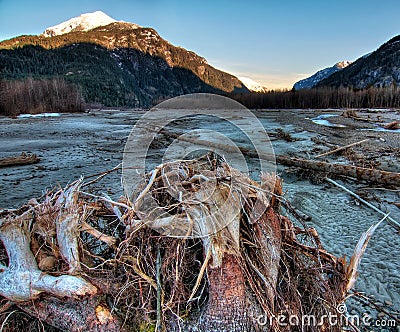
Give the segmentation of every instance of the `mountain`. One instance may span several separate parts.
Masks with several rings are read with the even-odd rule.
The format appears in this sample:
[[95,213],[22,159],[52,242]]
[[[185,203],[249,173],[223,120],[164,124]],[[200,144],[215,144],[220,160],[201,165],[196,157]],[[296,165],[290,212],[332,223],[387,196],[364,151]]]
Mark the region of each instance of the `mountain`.
[[345,87],[351,87],[357,89],[362,89],[372,87],[380,88],[381,87],[398,86],[400,83],[400,35],[398,35],[381,46],[375,51],[367,55],[360,58],[351,65],[339,72],[333,74],[327,78],[319,82],[318,86]]
[[240,77],[239,75],[238,79],[251,91],[256,92],[266,92],[268,91],[267,87],[263,86],[263,85],[247,77]]
[[308,89],[315,87],[319,82],[325,79],[335,73],[342,70],[343,69],[350,65],[353,62],[345,60],[337,63],[334,66],[323,69],[317,72],[311,76],[307,78],[301,80],[297,82],[293,86],[295,90]]
[[[31,77],[35,79],[60,78],[79,87],[86,103],[98,103],[109,106],[147,107],[163,99],[187,93],[206,92],[224,94],[249,91],[238,78],[213,67],[202,57],[181,47],[174,46],[159,35],[154,29],[107,18],[101,13],[85,14],[51,28],[46,29],[44,34],[35,36],[25,35],[0,42],[0,79],[19,80]],[[113,20],[109,25],[104,25],[108,19]]]
[[43,33],[43,36],[50,37],[64,34],[69,33],[75,31],[88,31],[100,26],[105,26],[111,23],[118,22],[101,11],[95,11],[97,12],[83,14],[78,17],[72,18],[55,26],[47,28]]

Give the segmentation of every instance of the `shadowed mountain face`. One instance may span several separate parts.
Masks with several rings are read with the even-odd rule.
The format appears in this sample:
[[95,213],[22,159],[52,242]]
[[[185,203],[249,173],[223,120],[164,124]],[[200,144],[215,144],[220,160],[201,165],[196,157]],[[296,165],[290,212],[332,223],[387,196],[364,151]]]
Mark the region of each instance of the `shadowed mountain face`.
[[317,72],[311,76],[307,78],[301,80],[297,82],[293,86],[295,90],[309,89],[314,87],[321,81],[325,79],[335,73],[345,68],[352,63],[349,61],[343,61],[335,64],[334,66],[323,69]]
[[81,87],[86,102],[103,104],[109,106],[121,106],[142,107],[149,106],[162,99],[187,93],[206,92],[223,94],[234,92],[248,92],[247,88],[234,76],[216,69],[208,64],[206,60],[193,52],[174,46],[159,36],[155,30],[150,28],[142,28],[130,23],[117,22],[85,32],[77,31],[52,37],[36,36],[23,36],[0,42],[0,79],[22,79],[26,77],[42,78],[61,77]]
[[358,89],[362,89],[372,87],[386,87],[395,86],[400,83],[400,36],[396,36],[384,44],[375,51],[365,56],[360,58],[351,65],[321,81],[317,86],[346,87],[350,87]]

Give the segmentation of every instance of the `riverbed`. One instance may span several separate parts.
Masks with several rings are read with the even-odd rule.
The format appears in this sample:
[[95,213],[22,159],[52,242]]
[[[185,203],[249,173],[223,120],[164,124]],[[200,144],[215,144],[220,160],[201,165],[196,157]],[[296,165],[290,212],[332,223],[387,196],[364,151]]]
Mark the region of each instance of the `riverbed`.
[[[46,190],[56,186],[63,186],[81,176],[91,180],[99,173],[112,169],[121,163],[127,137],[144,111],[91,110],[80,114],[61,114],[57,116],[12,118],[0,117],[0,157],[13,156],[24,152],[37,154],[41,161],[37,164],[4,168],[0,168],[0,209],[17,207],[34,197],[40,197]],[[253,112],[269,134],[269,139],[276,154],[293,155],[309,159],[330,149],[359,141],[368,138],[368,142],[354,147],[345,153],[326,156],[327,161],[345,163],[399,172],[400,148],[400,132],[396,130],[382,130],[382,125],[400,119],[398,110],[357,110],[358,114],[364,121],[342,116],[343,110],[258,110]],[[346,193],[312,174],[304,174],[278,165],[277,171],[284,179],[284,193],[293,206],[313,218],[308,224],[316,228],[326,249],[336,255],[350,256],[361,234],[380,219],[380,215]],[[369,244],[360,267],[360,276],[356,285],[357,290],[372,296],[389,311],[400,317],[400,234],[385,221],[378,229]],[[394,204],[400,202],[399,188],[384,188],[356,182],[350,179],[338,179],[337,181],[354,191],[360,192],[373,204],[400,222],[400,208]],[[111,173],[89,189],[116,198],[123,194],[120,170]],[[197,119],[196,126],[222,132],[226,126],[213,121]],[[350,302],[350,307],[360,314],[371,310]],[[246,141],[239,135],[230,135],[238,145],[246,147]],[[174,130],[184,130],[189,122],[182,121]],[[282,131],[290,136],[291,140],[281,135]]]

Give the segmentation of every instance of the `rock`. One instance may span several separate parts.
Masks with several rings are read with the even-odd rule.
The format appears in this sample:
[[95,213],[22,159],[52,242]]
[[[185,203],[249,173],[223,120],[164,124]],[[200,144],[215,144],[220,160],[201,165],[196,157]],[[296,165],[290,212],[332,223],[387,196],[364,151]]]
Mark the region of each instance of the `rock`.
[[388,306],[392,306],[393,304],[391,301],[387,300],[386,299],[385,304]]
[[387,315],[383,312],[379,312],[378,315],[379,318],[382,318],[386,316]]

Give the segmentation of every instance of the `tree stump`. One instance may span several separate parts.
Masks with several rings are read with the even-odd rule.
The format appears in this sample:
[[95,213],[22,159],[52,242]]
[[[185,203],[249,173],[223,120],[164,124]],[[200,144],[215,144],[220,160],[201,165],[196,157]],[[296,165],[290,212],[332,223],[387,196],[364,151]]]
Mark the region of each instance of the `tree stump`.
[[[0,212],[0,236],[3,246],[0,250],[0,295],[30,315],[64,331],[210,331],[216,332],[269,331],[340,331],[341,326],[288,326],[280,326],[274,317],[280,314],[286,316],[307,313],[319,317],[329,312],[336,313],[336,306],[344,300],[349,278],[354,278],[357,264],[353,264],[350,272],[344,259],[335,257],[324,250],[314,229],[300,228],[279,213],[282,199],[282,182],[273,174],[263,174],[260,184],[221,161],[205,158],[165,164],[149,174],[138,194],[114,201],[107,197],[97,197],[81,191],[82,178],[62,190],[49,192],[40,202],[32,200],[20,209]],[[50,256],[53,264],[42,264]]]

